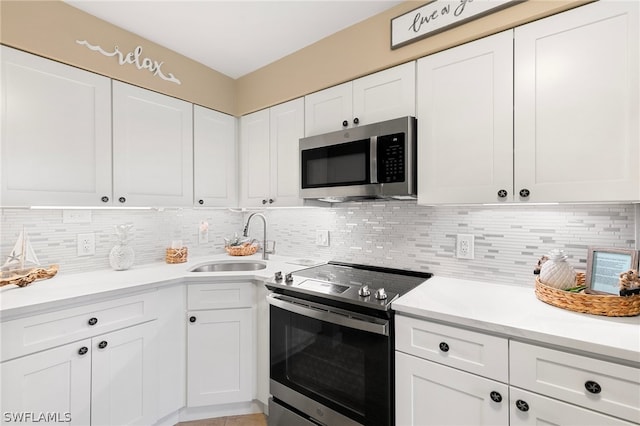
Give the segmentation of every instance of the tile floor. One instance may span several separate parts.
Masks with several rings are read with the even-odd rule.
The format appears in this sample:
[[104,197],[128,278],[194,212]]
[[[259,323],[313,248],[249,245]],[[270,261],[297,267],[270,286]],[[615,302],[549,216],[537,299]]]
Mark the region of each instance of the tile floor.
[[175,426],[267,426],[266,416],[263,414],[249,414],[251,415],[246,415],[223,417],[200,420],[184,422],[180,422]]

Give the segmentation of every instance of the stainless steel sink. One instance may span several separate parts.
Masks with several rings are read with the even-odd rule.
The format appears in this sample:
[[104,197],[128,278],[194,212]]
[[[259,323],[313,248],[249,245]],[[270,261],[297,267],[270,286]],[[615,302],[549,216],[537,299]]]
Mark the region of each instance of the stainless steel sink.
[[266,267],[266,262],[252,261],[214,261],[194,267],[190,272],[211,272],[234,271],[251,271],[265,269]]

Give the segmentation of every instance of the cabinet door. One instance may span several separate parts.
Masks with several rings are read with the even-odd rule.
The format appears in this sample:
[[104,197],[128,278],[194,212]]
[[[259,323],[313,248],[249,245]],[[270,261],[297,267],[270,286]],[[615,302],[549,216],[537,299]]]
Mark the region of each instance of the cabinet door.
[[[72,425],[84,426],[90,424],[91,376],[91,341],[87,339],[2,363],[0,367],[1,390],[0,397],[2,412],[2,424],[24,423],[38,422],[39,415],[56,415],[56,422],[68,422]],[[22,415],[31,415],[36,417],[18,419]]]
[[637,423],[632,423],[572,405],[516,388],[510,386],[510,426],[519,426],[553,425],[564,426],[598,426],[602,425],[611,426],[628,426],[637,425]]
[[236,118],[232,116],[194,105],[194,186],[195,206],[214,207],[231,207],[237,205],[237,179]]
[[416,63],[413,61],[360,78],[353,81],[353,116],[352,121],[357,118],[360,125],[373,123],[406,116],[415,116],[416,106]]
[[192,407],[228,403],[249,401],[252,399],[254,370],[253,366],[252,323],[252,308],[243,309],[196,311],[189,312],[187,355],[188,372],[187,377],[187,406]]
[[193,140],[192,105],[184,101],[126,84],[113,81],[113,98],[114,204],[126,206],[193,206]]
[[244,116],[240,118],[241,158],[240,170],[241,174],[241,207],[251,207],[268,205],[270,190],[270,146],[269,142],[270,134],[269,127],[270,123],[269,108]]
[[508,392],[507,385],[447,367],[396,351],[396,425],[401,426],[443,426],[447,425],[472,426],[478,425],[505,426],[509,425]]
[[270,346],[269,305],[265,297],[271,292],[263,285],[257,285],[256,293],[255,330],[256,352],[256,394],[255,398],[267,406],[270,394],[269,386],[270,376]]
[[303,200],[299,197],[300,183],[300,170],[299,139],[304,137],[304,98],[299,98],[270,108],[270,130],[271,188],[270,197],[274,202],[276,206],[290,206],[303,205]]
[[92,400],[91,425],[150,425],[156,422],[156,386],[164,384],[156,382],[156,360],[155,355],[156,321],[151,322],[109,333],[92,339],[92,372],[91,395]]
[[[353,126],[352,120],[353,116],[353,98],[352,83],[348,82],[317,92],[305,96],[305,136],[315,135],[340,130],[344,128]],[[347,126],[343,126],[344,121],[348,122]]]
[[1,147],[0,205],[8,206],[55,205],[78,205],[89,206],[103,204],[102,197],[111,203],[111,82],[108,78],[9,48],[1,45],[2,64],[1,77],[2,128]]
[[178,285],[158,290],[158,301],[163,308],[159,313],[157,321],[157,337],[156,341],[157,355],[157,368],[156,372],[157,382],[157,418],[163,418],[185,406],[186,400],[185,384],[186,380],[186,324],[185,320],[186,302],[186,289],[184,285]]
[[417,74],[418,84],[417,116],[419,125],[418,138],[418,203],[423,204],[454,203],[488,203],[512,200],[513,160],[513,32],[509,30],[486,38],[438,53],[419,60]]
[[526,189],[530,191],[529,201],[609,201],[636,200],[640,198],[639,137],[639,61],[638,2],[617,1],[593,3],[517,28],[515,38],[515,191]]

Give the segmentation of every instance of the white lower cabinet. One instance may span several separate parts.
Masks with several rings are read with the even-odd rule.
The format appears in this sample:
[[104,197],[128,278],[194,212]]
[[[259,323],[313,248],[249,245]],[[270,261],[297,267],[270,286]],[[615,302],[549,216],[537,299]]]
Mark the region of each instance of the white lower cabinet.
[[36,423],[44,417],[67,421],[73,425],[152,425],[156,419],[155,390],[155,349],[153,345],[156,329],[155,320],[147,323],[108,333],[1,363],[2,394],[1,401],[3,414],[2,424],[17,423],[16,416],[32,416],[22,420],[28,423]]
[[489,425],[496,426],[509,424],[508,394],[508,386],[504,384],[400,352],[396,352],[396,426],[414,425],[418,426],[473,425]]
[[[188,288],[187,363],[187,407],[194,407],[252,401],[254,392],[253,319],[252,299],[243,297],[245,287],[253,291],[253,283],[231,283],[191,284]],[[213,309],[195,310],[194,307],[203,306],[193,295],[199,295],[202,301],[208,291],[219,295],[220,288],[224,288],[224,293],[231,297],[219,304],[225,309],[216,309],[214,304],[206,304]],[[229,299],[237,301],[234,306]]]
[[397,315],[395,324],[396,338],[396,426],[493,425],[509,425],[508,394],[508,339],[414,318]]
[[592,358],[589,354],[570,353],[559,349],[553,349],[452,326],[398,315],[396,319],[396,426],[493,425],[527,426],[533,425],[582,426],[619,426],[640,424],[640,368]]
[[36,415],[53,413],[68,421],[70,425],[89,425],[91,418],[91,355],[89,351],[92,339],[87,339],[2,363],[0,367],[2,387],[1,389],[2,425],[21,422],[30,423],[35,419],[26,419],[24,415],[32,412]]
[[159,384],[156,395],[157,399],[157,417],[161,419],[180,410],[186,403],[186,391],[185,387],[186,379],[186,320],[185,316],[186,308],[186,290],[184,285],[177,285],[164,288],[158,290],[158,304],[163,307],[158,313],[157,323],[158,327],[158,332],[156,340],[157,356],[157,375]]

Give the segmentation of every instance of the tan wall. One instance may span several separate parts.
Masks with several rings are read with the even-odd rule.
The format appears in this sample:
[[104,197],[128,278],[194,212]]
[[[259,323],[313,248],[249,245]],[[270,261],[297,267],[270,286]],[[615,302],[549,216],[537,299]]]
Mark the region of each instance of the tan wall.
[[563,0],[530,0],[447,31],[394,50],[390,49],[390,20],[427,2],[408,1],[378,15],[335,34],[237,80],[237,110],[242,114],[254,111],[399,64],[513,27],[592,1]]
[[[59,1],[1,0],[0,5],[0,42],[4,44],[127,82],[234,115],[242,115],[442,50],[583,4],[593,0],[530,0],[450,30],[394,50],[390,49],[390,20],[427,2],[408,1],[369,19],[330,36],[308,47],[236,80],[230,78],[201,64]],[[182,81],[181,85],[165,81],[131,65],[119,65],[116,59],[106,57],[77,44],[76,39],[83,39],[110,52],[116,44],[121,52],[128,53],[140,44],[143,48],[143,56],[163,62],[162,69],[165,73],[171,72]]]
[[[0,43],[78,67],[220,111],[232,114],[236,114],[236,81],[195,61],[72,7],[61,1],[27,1],[1,0],[0,5]],[[165,63],[160,67],[164,74],[172,73],[181,81],[180,85],[161,79],[145,69],[140,70],[131,64],[120,65],[115,57],[107,57],[76,43],[76,40],[86,40],[93,45],[100,45],[105,51],[112,52],[115,46],[125,54],[132,51],[139,45],[143,47],[142,56]]]

